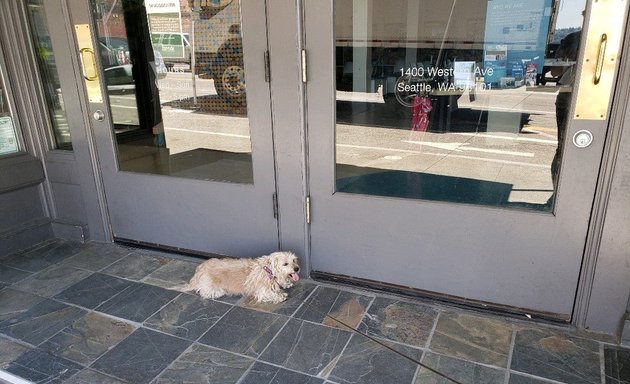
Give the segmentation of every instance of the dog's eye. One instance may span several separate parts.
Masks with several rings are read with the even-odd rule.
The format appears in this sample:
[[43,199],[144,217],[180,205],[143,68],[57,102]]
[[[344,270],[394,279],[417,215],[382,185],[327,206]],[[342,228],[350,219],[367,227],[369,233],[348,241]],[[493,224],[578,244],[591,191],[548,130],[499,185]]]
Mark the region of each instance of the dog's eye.
[[284,263],[283,266],[288,266],[288,263]]

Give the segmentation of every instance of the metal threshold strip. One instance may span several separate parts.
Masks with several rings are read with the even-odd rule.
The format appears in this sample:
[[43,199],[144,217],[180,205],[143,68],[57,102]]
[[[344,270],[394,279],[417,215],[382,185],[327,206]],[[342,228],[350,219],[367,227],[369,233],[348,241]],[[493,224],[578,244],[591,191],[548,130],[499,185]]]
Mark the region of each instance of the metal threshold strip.
[[531,320],[545,322],[557,325],[562,324],[566,325],[571,321],[570,317],[554,313],[528,310],[522,308],[469,299],[457,296],[449,295],[383,282],[367,279],[325,272],[312,271],[310,277],[315,280],[326,281],[335,283],[406,296],[412,298],[429,300],[468,309],[481,310],[499,315],[504,315],[525,320]]

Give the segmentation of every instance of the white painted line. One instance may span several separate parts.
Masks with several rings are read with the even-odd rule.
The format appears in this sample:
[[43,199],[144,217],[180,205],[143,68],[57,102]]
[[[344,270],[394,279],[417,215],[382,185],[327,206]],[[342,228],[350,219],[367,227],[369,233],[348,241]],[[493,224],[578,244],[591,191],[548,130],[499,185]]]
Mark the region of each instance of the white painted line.
[[12,384],[34,384],[30,381],[28,381],[21,378],[3,370],[0,370],[0,380],[3,380],[8,382]]
[[250,138],[250,136],[248,135],[233,134],[227,133],[216,132],[202,131],[189,129],[175,128],[168,128],[168,127],[164,129],[166,130],[179,131],[186,132],[204,134],[212,135],[229,137],[244,138]]
[[[399,149],[367,146],[363,146],[344,144],[338,144],[335,146],[343,148],[361,149],[392,152],[399,153],[406,153],[422,155],[437,156],[444,158],[458,158],[472,160],[481,160],[479,161],[511,165],[516,165],[529,167],[546,169],[550,169],[551,165],[535,164],[530,163],[513,161],[470,156],[462,155],[458,155],[451,153],[447,154],[441,153],[435,153],[418,151]],[[349,164],[353,166],[357,164]]]
[[453,135],[472,136],[482,138],[488,138],[504,140],[517,141],[531,142],[547,144],[552,144],[557,145],[557,140],[547,140],[543,139],[529,138],[513,135],[509,136],[499,135],[495,135],[483,133],[465,133],[461,132],[459,133],[453,132],[449,132],[449,134]]
[[504,155],[527,157],[533,158],[535,153],[525,152],[521,152],[493,149],[473,147],[468,146],[470,143],[460,143],[454,142],[444,143],[424,141],[412,141],[406,140],[402,142],[414,144],[448,150],[457,152],[468,151],[472,151],[481,152]]

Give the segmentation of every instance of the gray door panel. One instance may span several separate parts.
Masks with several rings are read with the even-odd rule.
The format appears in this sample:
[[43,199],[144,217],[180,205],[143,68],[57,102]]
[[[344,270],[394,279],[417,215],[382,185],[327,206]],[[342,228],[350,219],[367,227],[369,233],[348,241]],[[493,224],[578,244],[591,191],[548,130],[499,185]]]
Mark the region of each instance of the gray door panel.
[[[209,4],[198,12],[182,6],[182,38],[174,40],[177,45],[194,38],[188,34],[194,19],[197,53],[193,59],[186,45],[183,58],[171,53],[163,41],[162,24],[153,22],[156,17],[169,17],[151,10],[150,3],[137,18],[150,26],[132,36],[132,28],[139,28],[132,18],[127,25],[113,23],[111,17],[107,29],[102,26],[109,12],[122,12],[118,2],[113,2],[104,10],[99,8],[97,22],[91,21],[91,1],[69,0],[73,24],[90,24],[98,55],[100,81],[104,102],[88,103],[90,117],[99,110],[105,113],[103,121],[91,120],[113,234],[117,238],[191,250],[236,256],[255,256],[278,249],[278,229],[272,203],[275,187],[269,87],[265,80],[263,56],[267,46],[264,2],[243,3],[241,9],[238,1]],[[144,59],[156,68],[154,73],[149,65],[141,67]],[[159,111],[152,110],[151,103],[155,104],[158,99]],[[168,36],[180,37],[179,31]],[[153,46],[146,43],[153,39]]]

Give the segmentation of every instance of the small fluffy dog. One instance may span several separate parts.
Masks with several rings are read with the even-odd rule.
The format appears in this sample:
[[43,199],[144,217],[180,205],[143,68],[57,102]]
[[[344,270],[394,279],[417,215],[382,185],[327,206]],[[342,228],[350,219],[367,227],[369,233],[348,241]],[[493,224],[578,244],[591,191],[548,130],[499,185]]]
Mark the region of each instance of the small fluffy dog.
[[182,290],[187,291],[195,291],[205,298],[218,298],[225,295],[241,294],[253,297],[257,302],[265,302],[278,303],[287,299],[287,293],[282,290],[293,286],[299,279],[298,273],[300,269],[297,257],[292,252],[276,252],[254,259],[209,259],[198,266],[194,275],[187,286]]

